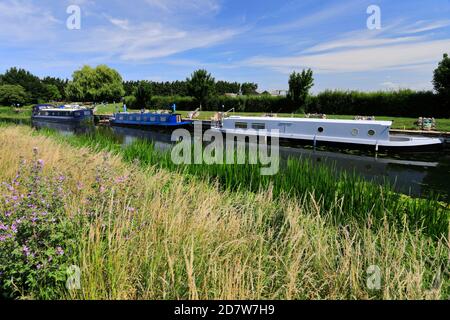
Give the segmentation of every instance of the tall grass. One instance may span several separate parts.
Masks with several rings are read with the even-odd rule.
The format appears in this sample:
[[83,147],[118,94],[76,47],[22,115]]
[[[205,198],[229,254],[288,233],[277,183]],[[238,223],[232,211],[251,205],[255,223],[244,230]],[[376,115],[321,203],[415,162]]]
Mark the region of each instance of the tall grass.
[[[31,155],[33,147],[37,147],[46,172],[67,172],[66,184],[71,196],[64,199],[64,208],[69,218],[78,215],[86,217],[78,232],[76,260],[82,272],[80,291],[60,291],[61,298],[82,299],[446,299],[450,297],[448,276],[442,272],[443,281],[438,281],[436,276],[448,260],[448,242],[445,238],[431,240],[418,231],[408,229],[396,230],[384,219],[383,226],[376,229],[369,222],[354,221],[341,227],[328,223],[328,210],[310,194],[305,194],[299,198],[284,194],[275,197],[273,189],[251,192],[243,188],[238,192],[222,190],[216,184],[175,172],[159,169],[155,166],[140,166],[123,162],[121,153],[112,149],[114,153],[92,152],[95,143],[91,138],[89,147],[82,147],[81,138],[46,137],[23,127],[1,127],[0,132],[0,177],[2,181],[15,178],[15,166],[23,155],[26,159]],[[372,290],[367,287],[368,268],[373,264],[381,269],[381,288]],[[86,187],[97,183],[100,171],[102,180],[110,175],[113,183],[105,184],[104,193]],[[114,177],[128,177],[125,182],[116,183]],[[78,144],[76,149],[69,144]]]
[[104,150],[120,155],[126,162],[133,162],[138,161],[143,167],[153,166],[210,182],[216,182],[223,190],[236,191],[248,191],[256,193],[270,189],[275,198],[286,197],[297,200],[306,198],[308,203],[313,201],[321,206],[327,213],[328,220],[338,225],[343,225],[355,220],[364,223],[369,221],[375,226],[382,226],[385,221],[396,228],[401,229],[407,226],[412,229],[420,229],[424,234],[438,238],[448,235],[450,211],[445,205],[438,202],[437,198],[425,199],[413,199],[394,192],[392,186],[387,183],[380,185],[368,182],[355,173],[351,174],[343,172],[337,173],[335,169],[323,165],[313,164],[310,160],[289,159],[278,174],[271,176],[261,176],[259,165],[231,165],[227,164],[215,165],[174,165],[169,151],[165,152],[156,150],[152,143],[144,140],[138,140],[122,148],[121,142],[109,134],[102,131],[94,134],[67,137],[63,137],[51,130],[44,133],[55,137],[78,147],[87,147],[96,152]]

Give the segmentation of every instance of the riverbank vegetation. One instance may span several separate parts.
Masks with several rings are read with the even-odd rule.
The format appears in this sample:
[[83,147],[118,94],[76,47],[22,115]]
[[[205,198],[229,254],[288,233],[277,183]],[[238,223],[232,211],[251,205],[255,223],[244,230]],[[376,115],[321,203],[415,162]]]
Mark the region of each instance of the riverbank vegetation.
[[[407,215],[393,219],[397,209],[409,213],[425,207],[423,203],[401,207],[403,202],[382,188],[374,195],[372,187],[353,185],[354,191],[344,189],[350,185],[348,180],[338,180],[334,199],[325,194],[323,198],[311,189],[281,191],[274,182],[257,189],[229,185],[240,179],[215,179],[208,173],[206,178],[184,169],[180,171],[157,165],[149,157],[155,154],[151,147],[136,144],[124,149],[110,139],[86,137],[63,137],[59,134],[36,132],[26,127],[2,126],[0,130],[0,179],[4,182],[0,204],[3,213],[0,243],[0,265],[4,270],[0,277],[0,286],[4,295],[26,298],[122,299],[447,299],[450,295],[447,270],[448,254],[448,235],[428,236],[424,228],[401,222],[410,219]],[[80,290],[67,291],[63,277],[64,269],[72,264],[80,267]],[[372,202],[355,209],[354,215],[343,209],[349,215],[345,220],[333,219],[336,209],[371,196]],[[369,266],[377,266],[381,272],[381,288],[368,286]],[[324,168],[304,183],[317,183],[320,176],[325,177],[323,190],[332,188]],[[431,215],[421,221],[432,226],[440,216]],[[46,231],[53,220],[53,228],[60,230],[57,237]],[[371,212],[378,212],[378,206],[385,206],[384,218]],[[427,202],[427,213],[436,213],[436,207]],[[34,223],[39,225],[40,233],[29,233]],[[298,182],[286,181],[291,187]],[[49,196],[56,191],[59,197]],[[49,198],[59,203],[48,203]]]
[[[0,76],[0,104],[22,106],[31,103],[65,100],[96,103],[103,102],[115,102],[127,104],[128,108],[138,110],[146,107],[154,109],[167,109],[176,103],[178,110],[191,111],[199,108],[204,111],[225,111],[233,109],[237,112],[282,113],[323,113],[331,115],[343,115],[352,114],[364,116],[419,117],[450,118],[450,85],[448,81],[450,70],[450,58],[446,54],[434,72],[433,83],[434,91],[415,91],[404,88],[394,91],[369,92],[328,90],[315,94],[309,92],[314,83],[313,71],[308,69],[298,73],[294,71],[286,82],[287,90],[278,90],[274,92],[258,92],[258,84],[249,82],[242,83],[217,80],[206,70],[196,70],[186,80],[167,82],[139,81],[123,81],[119,72],[103,64],[94,68],[87,66],[75,71],[70,81],[62,79],[48,77],[41,79],[22,69],[12,68]],[[432,77],[430,69],[430,81]]]

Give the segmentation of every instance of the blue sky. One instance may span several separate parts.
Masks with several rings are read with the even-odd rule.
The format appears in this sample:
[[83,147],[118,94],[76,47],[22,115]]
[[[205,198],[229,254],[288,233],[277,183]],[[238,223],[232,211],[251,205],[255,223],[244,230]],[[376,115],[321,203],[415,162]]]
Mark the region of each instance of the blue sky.
[[[117,69],[126,80],[145,79],[159,81],[183,80],[197,68],[206,68],[218,80],[258,82],[260,90],[286,89],[288,76],[291,71],[312,68],[315,74],[315,92],[330,89],[387,90],[400,88],[431,89],[432,72],[445,51],[450,52],[450,0],[400,0],[394,1],[338,0],[264,0],[135,0],[131,1],[107,0],[94,1],[88,0],[0,0],[0,73],[12,66],[23,67],[40,76],[50,75],[70,78],[73,71],[85,64],[94,65],[105,63]],[[66,27],[67,7],[74,4],[81,8],[81,30],[70,30]],[[381,30],[368,30],[366,23],[369,16],[366,11],[369,5],[378,5],[381,10]]]

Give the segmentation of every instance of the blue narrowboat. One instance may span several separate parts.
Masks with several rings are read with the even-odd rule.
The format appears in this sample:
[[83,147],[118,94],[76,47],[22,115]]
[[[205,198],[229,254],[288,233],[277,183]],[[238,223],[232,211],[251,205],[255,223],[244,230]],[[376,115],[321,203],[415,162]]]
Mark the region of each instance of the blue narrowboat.
[[145,128],[146,127],[152,128],[169,129],[181,128],[186,127],[186,128],[191,126],[193,122],[183,120],[180,114],[170,113],[148,113],[150,112],[132,113],[124,112],[122,113],[116,113],[110,120],[110,124],[114,126],[137,127]]
[[67,105],[57,106],[46,104],[42,105],[37,105],[33,107],[32,114],[32,120],[37,121],[59,122],[62,123],[86,123],[93,122],[94,118],[93,110],[83,106],[75,105]]

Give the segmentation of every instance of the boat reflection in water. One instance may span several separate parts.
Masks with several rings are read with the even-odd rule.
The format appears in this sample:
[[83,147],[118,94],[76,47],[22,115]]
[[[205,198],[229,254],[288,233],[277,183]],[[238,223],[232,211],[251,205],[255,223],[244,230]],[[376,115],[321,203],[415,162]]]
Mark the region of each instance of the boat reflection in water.
[[[320,150],[314,149],[280,146],[281,167],[289,157],[296,158],[309,159],[314,163],[328,166],[337,170],[351,173],[355,172],[367,180],[379,183],[387,181],[394,185],[395,191],[415,196],[426,196],[432,194],[440,194],[444,200],[450,201],[450,181],[449,177],[450,167],[450,153],[446,152],[423,154],[400,155],[395,159],[393,155],[376,157],[363,152],[355,154],[331,151],[327,149]],[[171,141],[171,135],[167,133],[121,127],[99,127],[52,123],[33,123],[38,128],[50,128],[55,129],[67,135],[90,133],[102,131],[102,134],[107,134],[124,146],[128,145],[139,139],[145,139],[153,142],[157,150],[166,151],[171,149],[175,143]],[[282,167],[279,174],[283,174]]]
[[84,125],[79,123],[78,124],[74,123],[68,123],[70,122],[65,123],[53,122],[44,121],[32,120],[31,124],[33,128],[40,129],[50,129],[55,130],[62,134],[62,135],[69,136],[81,134],[95,133],[95,128],[93,125],[87,124]]

